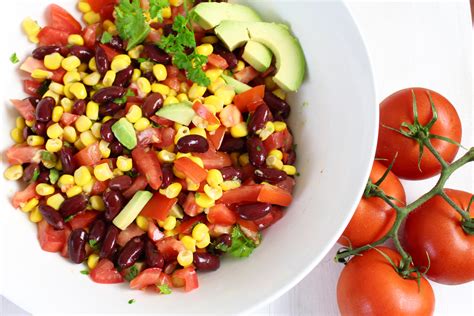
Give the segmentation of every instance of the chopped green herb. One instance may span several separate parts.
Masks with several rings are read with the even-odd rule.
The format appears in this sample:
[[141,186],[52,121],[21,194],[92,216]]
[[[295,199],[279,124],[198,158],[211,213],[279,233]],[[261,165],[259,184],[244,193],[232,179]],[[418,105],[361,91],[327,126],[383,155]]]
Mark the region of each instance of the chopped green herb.
[[50,169],[49,178],[49,179],[51,183],[51,184],[55,184],[59,178],[59,171],[57,169],[53,168],[54,169]]
[[233,228],[232,235],[232,245],[228,251],[232,256],[237,257],[248,257],[253,251],[257,247],[255,243],[250,239],[244,235],[242,231],[238,225]]
[[138,172],[137,171],[132,169],[132,170],[125,172],[125,174],[132,178],[134,178],[138,176]]
[[141,57],[137,58],[137,61],[140,63],[144,62],[149,61],[149,59]]
[[167,284],[162,284],[164,285],[157,285],[157,287],[160,291],[160,294],[171,294],[172,292],[172,291]]
[[38,179],[40,172],[39,167],[38,167],[34,169],[33,175],[31,181],[34,182]]
[[257,145],[256,147],[257,151],[261,151],[262,150],[261,146]]
[[301,175],[298,171],[295,175],[298,177]]
[[80,273],[85,275],[89,275],[89,271],[87,270],[83,270],[81,271],[80,272]]
[[56,155],[48,151],[45,150],[41,152],[41,159],[43,163],[54,164],[57,162],[57,158]]
[[72,220],[74,217],[74,215],[71,215],[67,217],[64,219],[64,222],[68,222]]
[[135,267],[137,266],[132,266],[129,270],[129,272],[125,275],[125,279],[128,281],[130,281],[134,279],[138,274],[139,272],[137,268]]
[[222,242],[218,244],[214,247],[217,250],[219,250],[223,252],[227,252],[230,248],[229,246]]
[[10,57],[10,61],[14,64],[18,63],[19,61],[19,60],[16,53],[13,53]]
[[132,91],[134,90],[128,89],[125,95],[127,97],[135,96],[135,93]]
[[120,98],[118,98],[113,100],[114,103],[119,104],[123,104],[127,102],[127,98],[128,97],[124,96]]
[[91,240],[93,239],[89,240],[89,244],[92,249],[95,250],[99,250],[99,246],[96,240]]
[[49,86],[51,82],[51,80],[47,79],[49,80],[44,80],[41,84],[37,89],[36,92],[39,96],[43,96],[49,89]]
[[100,42],[103,44],[110,43],[110,42],[112,39],[112,35],[108,32],[104,32],[102,35]]
[[163,9],[169,6],[169,1],[167,0],[150,0],[149,2],[150,10],[149,8],[150,18],[153,19],[157,18],[159,22],[163,21],[162,13],[162,9]]
[[128,302],[128,304],[132,304],[135,303],[135,299],[130,299]]
[[131,49],[140,43],[144,41],[150,31],[150,26],[146,22],[143,10],[140,5],[140,1],[138,0],[120,0],[119,4],[115,8],[116,23],[117,29],[121,38],[128,41],[127,50]]

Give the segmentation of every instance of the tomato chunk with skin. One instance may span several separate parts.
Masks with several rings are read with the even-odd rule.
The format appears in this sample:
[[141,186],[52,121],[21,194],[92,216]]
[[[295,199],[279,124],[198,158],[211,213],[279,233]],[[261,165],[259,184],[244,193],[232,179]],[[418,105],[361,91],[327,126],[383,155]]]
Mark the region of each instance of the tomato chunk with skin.
[[90,275],[92,280],[97,283],[106,284],[122,283],[124,280],[121,274],[115,269],[114,264],[110,260],[106,259],[101,259],[95,268],[91,270]]
[[162,239],[161,239],[156,242],[156,245],[159,251],[163,256],[166,261],[170,261],[175,260],[179,252],[185,249],[185,248],[181,241],[178,240],[172,237],[167,237]]
[[32,147],[25,144],[17,144],[19,145],[14,145],[7,150],[6,155],[8,163],[12,165],[17,164],[29,163],[38,158],[39,159],[38,153],[43,149],[39,147]]
[[24,190],[16,192],[13,197],[12,202],[13,206],[16,208],[20,207],[20,206],[28,201],[33,198],[38,198],[39,196],[36,192],[36,187],[37,183],[30,183]]
[[207,216],[208,221],[213,224],[223,225],[226,226],[235,224],[237,220],[237,217],[235,213],[224,204],[216,204],[216,205],[210,208],[208,213]]
[[170,199],[158,192],[155,192],[153,196],[150,200],[145,206],[141,212],[141,215],[155,219],[160,221],[164,221],[169,214],[171,209],[177,202],[177,198]]
[[73,230],[79,228],[87,228],[95,219],[99,214],[99,212],[95,211],[86,211],[76,215],[68,222]]
[[249,110],[249,105],[250,105],[254,103],[260,102],[263,100],[265,92],[265,86],[263,85],[259,85],[249,90],[239,94],[235,96],[233,101],[234,103],[238,108],[241,112],[248,112]]
[[61,30],[48,26],[42,28],[38,35],[39,42],[41,46],[56,45],[62,46],[67,45],[68,36],[70,35],[68,32]]
[[210,132],[207,133],[207,138],[212,144],[212,146],[218,150],[219,149],[221,145],[225,135],[226,129],[224,126],[220,126],[216,131]]
[[145,176],[148,183],[154,190],[158,190],[162,183],[162,172],[159,160],[156,154],[153,150],[146,149],[142,147],[136,147],[132,152],[132,157],[136,165],[138,170],[141,174]]
[[102,156],[99,149],[99,143],[97,142],[81,150],[76,154],[74,155],[74,159],[79,165],[84,166],[92,166],[97,163],[102,159]]
[[197,274],[194,268],[192,267],[188,267],[183,269],[177,270],[173,273],[172,277],[173,285],[179,287],[184,287],[185,292],[188,292],[193,290],[199,287]]
[[207,175],[207,171],[203,168],[198,165],[193,161],[187,157],[183,157],[176,160],[175,159],[174,165],[176,169],[180,172],[184,173],[189,179],[195,183],[199,183],[206,179]]
[[183,206],[183,209],[186,214],[190,216],[195,216],[200,213],[203,212],[203,208],[196,204],[195,199],[194,193],[193,192],[189,192],[185,202]]
[[65,230],[56,230],[44,220],[40,221],[38,224],[38,239],[41,247],[44,251],[51,252],[60,252],[63,248],[66,242]]
[[35,118],[35,109],[31,103],[28,99],[21,100],[15,99],[11,99],[10,101],[23,118],[28,121],[33,121]]
[[155,286],[160,282],[161,270],[160,268],[148,268],[139,273],[134,279],[130,281],[130,288],[133,289],[139,289],[141,290],[146,288],[149,286]]
[[70,14],[66,10],[59,6],[55,4],[50,4],[46,10],[46,19],[47,25],[51,27],[68,33],[68,34],[80,34],[82,28],[79,22]]
[[134,181],[132,184],[132,186],[123,192],[123,196],[128,199],[132,197],[136,192],[144,189],[147,187],[148,183],[145,176],[143,175],[139,175]]
[[217,68],[222,69],[226,69],[228,68],[228,64],[226,60],[222,57],[220,55],[214,54],[210,54],[208,57],[208,64]]
[[292,195],[286,191],[276,186],[268,185],[263,185],[258,195],[257,200],[259,202],[274,204],[282,206],[289,206],[292,201]]
[[245,202],[256,202],[257,200],[263,185],[246,185],[224,192],[222,198],[217,202],[225,204],[231,204]]
[[205,168],[208,169],[220,169],[227,166],[231,166],[232,165],[232,161],[231,160],[230,155],[224,152],[219,152],[212,148],[211,147],[211,143],[209,143],[210,147],[208,151],[204,153],[193,153],[193,155],[199,157],[203,162]]

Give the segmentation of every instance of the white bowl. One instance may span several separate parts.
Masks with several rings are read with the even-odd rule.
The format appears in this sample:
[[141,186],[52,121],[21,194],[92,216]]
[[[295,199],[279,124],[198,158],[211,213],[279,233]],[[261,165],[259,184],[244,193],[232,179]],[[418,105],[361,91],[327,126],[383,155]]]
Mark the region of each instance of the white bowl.
[[[185,313],[224,314],[251,310],[279,296],[296,284],[320,262],[340,235],[357,204],[367,179],[374,153],[378,119],[371,65],[361,36],[346,6],[342,2],[328,1],[243,1],[250,3],[269,21],[279,21],[290,24],[294,33],[302,43],[308,64],[306,80],[298,94],[291,96],[292,113],[291,122],[297,145],[299,176],[297,182],[294,201],[282,220],[265,232],[263,242],[249,258],[243,260],[225,259],[217,272],[200,274],[200,288],[186,295],[179,291],[166,296],[130,290],[127,285],[101,285],[93,283],[88,277],[78,272],[85,267],[70,263],[57,254],[42,252],[36,238],[36,226],[30,223],[24,213],[11,207],[9,200],[17,186],[1,179],[0,215],[1,253],[0,283],[2,294],[31,313]],[[3,2],[1,14],[1,37],[4,44],[0,61],[2,66],[0,119],[3,130],[0,136],[3,151],[10,145],[9,131],[13,126],[15,112],[7,100],[11,98],[23,98],[21,83],[8,59],[11,53],[16,52],[21,59],[33,48],[21,32],[20,23],[25,16],[40,18],[44,9],[53,0],[16,0]],[[72,11],[76,1],[55,0]],[[137,301],[134,305],[126,303],[133,298]]]

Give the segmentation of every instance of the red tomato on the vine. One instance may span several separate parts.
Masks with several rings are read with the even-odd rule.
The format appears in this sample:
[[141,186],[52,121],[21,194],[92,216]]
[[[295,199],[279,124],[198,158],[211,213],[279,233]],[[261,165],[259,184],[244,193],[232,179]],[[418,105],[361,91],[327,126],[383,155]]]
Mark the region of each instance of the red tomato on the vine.
[[[345,267],[340,276],[337,286],[337,299],[340,312],[342,316],[351,315],[357,316],[370,315],[431,315],[434,310],[434,294],[431,286],[425,278],[420,279],[419,286],[416,280],[402,278],[386,258],[376,250],[372,249],[359,256],[354,256]],[[394,250],[384,247],[377,248],[390,257],[397,266],[402,257]]]
[[[387,97],[380,105],[380,122],[376,157],[386,159],[385,164],[389,164],[398,152],[392,171],[400,178],[416,180],[428,178],[440,173],[442,165],[426,147],[421,160],[420,168],[418,167],[419,153],[419,145],[417,141],[391,129],[399,130],[404,122],[410,124],[414,123],[413,101],[412,90],[416,99],[418,120],[425,127],[433,116],[429,98],[430,94],[437,112],[438,118],[429,131],[432,134],[445,137],[459,143],[461,141],[462,129],[459,117],[454,107],[446,98],[434,91],[422,88],[410,88],[401,90]],[[440,139],[431,139],[432,145],[446,162],[452,162],[458,150],[458,146]],[[404,132],[409,130],[403,127]]]
[[[427,272],[427,276],[434,281],[445,284],[459,284],[474,281],[474,235],[470,235],[464,231],[461,225],[461,215],[457,212],[440,196],[435,196],[408,215],[404,233],[406,248],[412,257],[415,265],[420,266],[430,266]],[[467,210],[472,194],[458,190],[446,189],[444,191],[462,210]],[[474,202],[470,208],[470,216],[474,218]],[[427,256],[429,256],[429,264]]]
[[[350,245],[355,248],[374,242],[385,235],[391,228],[395,220],[396,212],[385,202],[381,198],[375,197],[362,197],[352,218],[338,242],[343,245],[348,246]],[[394,198],[393,202],[399,206],[403,206],[407,203],[404,189],[398,178],[390,171],[379,187],[386,195]],[[376,183],[383,175],[388,168],[378,161],[374,161],[370,176],[371,183]]]

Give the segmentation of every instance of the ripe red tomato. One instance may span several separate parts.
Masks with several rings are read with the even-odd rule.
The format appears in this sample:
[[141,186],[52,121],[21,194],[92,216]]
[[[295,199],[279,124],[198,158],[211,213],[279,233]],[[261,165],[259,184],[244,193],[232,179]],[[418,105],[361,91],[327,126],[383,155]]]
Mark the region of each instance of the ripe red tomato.
[[67,45],[67,40],[70,33],[67,32],[63,30],[59,30],[49,26],[44,26],[38,34],[38,37],[40,45],[44,46],[51,45]]
[[141,174],[145,175],[148,183],[154,190],[158,190],[162,183],[162,173],[160,163],[157,156],[154,151],[146,149],[142,147],[136,147],[132,152],[132,156],[138,170]]
[[24,190],[16,192],[13,197],[12,200],[12,205],[16,208],[20,207],[23,203],[25,203],[31,199],[33,198],[37,198],[39,197],[35,190],[36,188],[36,182],[29,184]]
[[192,267],[188,267],[186,268],[177,270],[173,273],[172,278],[172,282],[175,287],[184,287],[185,292],[188,292],[199,287],[197,274],[194,268]]
[[16,109],[25,120],[33,121],[35,118],[35,109],[31,103],[28,99],[18,100],[20,99],[10,99],[11,103],[13,104]]
[[91,270],[90,275],[92,280],[97,283],[105,284],[122,283],[124,279],[120,273],[114,268],[114,264],[108,259],[101,259],[95,268]]
[[233,225],[237,221],[237,217],[235,213],[231,210],[224,204],[216,204],[216,205],[210,208],[208,213],[207,216],[209,222],[213,224],[224,225],[224,226]]
[[[337,296],[338,304],[341,315],[355,315],[359,316],[368,315],[432,315],[434,308],[434,294],[431,286],[426,279],[421,278],[419,287],[416,280],[405,279],[400,276],[385,257],[376,250],[372,249],[350,260],[341,273],[337,286]],[[377,248],[390,257],[396,265],[400,262],[401,256],[393,250],[385,247]]]
[[55,4],[50,4],[46,10],[46,17],[47,25],[51,27],[68,33],[69,34],[80,34],[82,28],[79,22],[70,14],[66,10],[59,6]]
[[149,286],[156,286],[160,281],[161,269],[159,268],[149,268],[143,271],[132,280],[130,282],[130,288],[133,289],[144,289],[148,287]]
[[[411,88],[398,91],[385,99],[380,105],[380,122],[376,157],[386,159],[384,164],[389,165],[397,153],[399,153],[392,170],[398,177],[413,180],[428,178],[440,173],[441,165],[432,154],[425,148],[420,166],[421,172],[418,166],[419,146],[416,140],[406,137],[399,133],[388,128],[400,129],[402,123],[413,124],[414,120],[412,90],[415,95],[417,106],[419,122],[424,126],[432,119],[432,112],[429,97],[430,93],[438,115],[438,119],[430,129],[430,133],[446,137],[460,143],[462,132],[460,119],[454,107],[446,98],[434,91],[422,88]],[[431,139],[432,145],[448,163],[453,161],[458,150],[458,146],[439,139]]]
[[7,160],[9,164],[20,164],[33,162],[34,159],[37,155],[40,150],[42,150],[41,147],[31,147],[25,144],[16,144],[9,148],[6,153]]
[[38,239],[41,247],[44,251],[51,252],[57,252],[61,251],[66,243],[66,239],[65,230],[56,230],[44,220],[38,223]]
[[101,160],[102,156],[100,152],[98,142],[95,142],[95,143],[81,150],[77,153],[74,155],[74,159],[79,165],[84,166],[91,166],[95,164]]
[[[370,197],[368,198],[362,197],[352,218],[338,242],[345,246],[359,247],[373,242],[384,236],[390,229],[395,221],[396,213],[390,206],[381,199],[377,197]],[[395,198],[394,203],[401,206],[406,204],[406,198],[404,189],[398,178],[390,171],[385,179],[379,187],[389,196]],[[384,165],[377,161],[375,161],[372,167],[370,177],[371,183],[376,183],[383,175],[387,169]]]
[[[467,234],[461,227],[461,215],[454,210],[441,196],[435,196],[407,216],[404,237],[407,249],[417,266],[428,266],[428,255],[430,260],[430,267],[426,275],[434,281],[445,284],[460,284],[474,280],[474,235]],[[473,194],[450,189],[445,189],[445,193],[458,205],[465,211]],[[474,218],[474,203],[470,208],[470,215]]]

